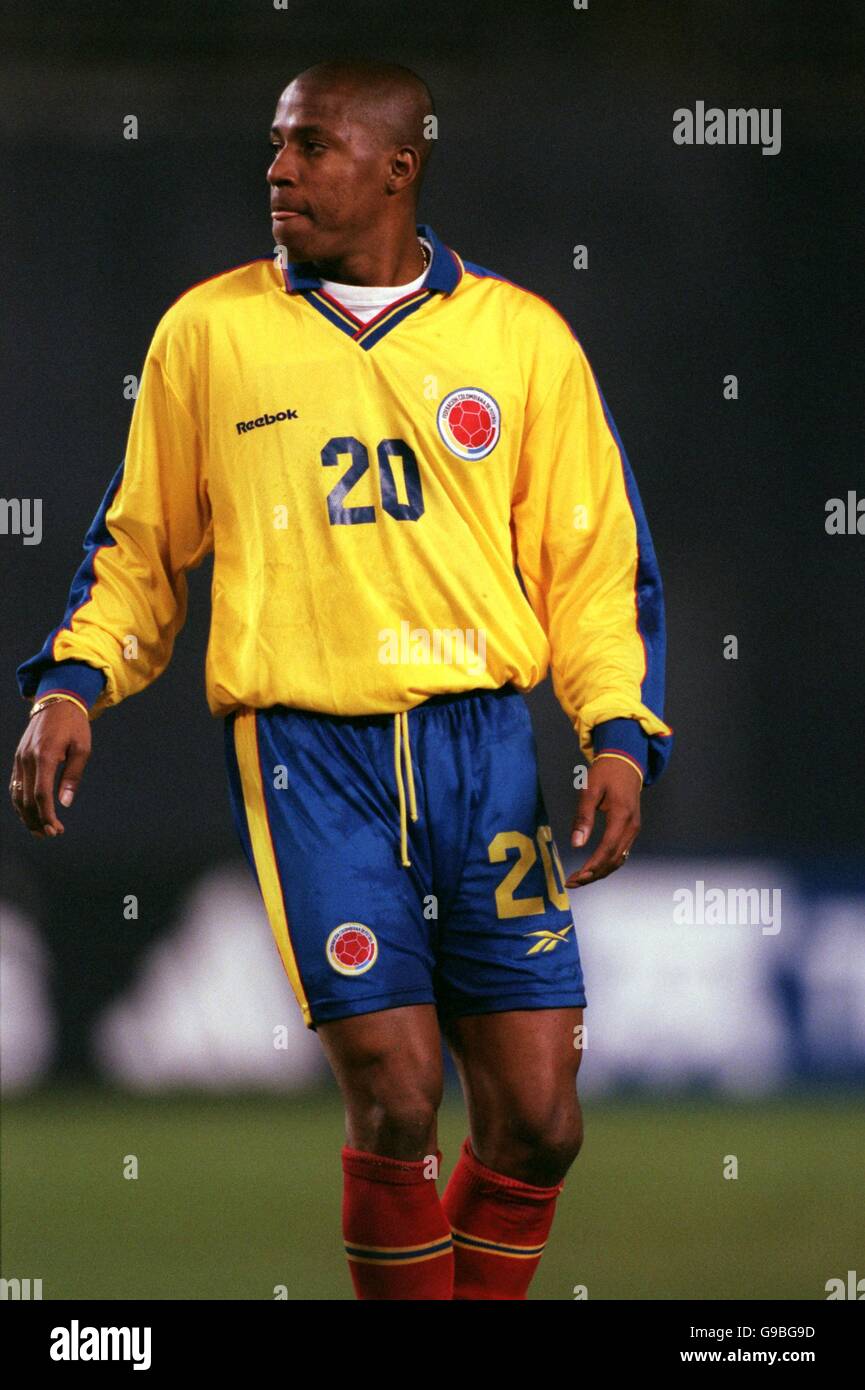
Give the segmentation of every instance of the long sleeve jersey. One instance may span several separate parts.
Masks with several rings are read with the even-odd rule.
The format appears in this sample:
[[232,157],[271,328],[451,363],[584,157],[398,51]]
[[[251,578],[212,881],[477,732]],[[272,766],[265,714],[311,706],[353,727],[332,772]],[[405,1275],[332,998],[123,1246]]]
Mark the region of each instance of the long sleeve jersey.
[[458,256],[427,225],[417,228],[434,250],[425,283],[364,324],[325,292],[313,266],[260,259],[190,289],[163,315],[146,356],[124,456],[87,533],[65,613],[39,652],[18,668],[19,690],[27,698],[64,688],[85,701],[93,718],[149,685],[165,670],[187,611],[187,573],[213,551],[212,614],[205,668],[206,697],[212,714],[281,704],[334,714],[398,713],[431,696],[511,683],[527,692],[552,672],[554,690],[589,760],[602,751],[621,750],[655,781],[669,754],[673,732],[664,721],[664,610],[660,575],[634,476],[588,361],[566,322],[545,300]]

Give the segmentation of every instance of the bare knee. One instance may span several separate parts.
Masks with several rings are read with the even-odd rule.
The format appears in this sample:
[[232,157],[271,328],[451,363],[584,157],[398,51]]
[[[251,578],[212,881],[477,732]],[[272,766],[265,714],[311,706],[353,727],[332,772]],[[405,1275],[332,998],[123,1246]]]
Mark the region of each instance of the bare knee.
[[346,1106],[348,1144],[364,1151],[409,1161],[417,1161],[436,1151],[437,1106],[431,1098],[421,1092],[414,1095],[384,1093],[379,1095],[352,1099]]
[[479,1159],[492,1169],[537,1186],[553,1186],[563,1179],[579,1154],[583,1141],[583,1124],[581,1108],[575,1094],[572,1098],[534,1098],[516,1106],[509,1113],[495,1117],[477,1137]]
[[434,1010],[413,1008],[353,1018],[322,1026],[319,1032],[345,1102],[347,1142],[351,1148],[414,1162],[436,1152],[436,1124],[443,1086],[441,1046]]
[[347,1139],[350,1146],[364,1151],[409,1161],[417,1160],[435,1152],[437,1115],[442,1095],[442,1081],[439,1067],[434,1062],[426,1067],[416,1059],[409,1063],[399,1050],[360,1052],[354,1057],[350,1076],[342,1089],[346,1109]]

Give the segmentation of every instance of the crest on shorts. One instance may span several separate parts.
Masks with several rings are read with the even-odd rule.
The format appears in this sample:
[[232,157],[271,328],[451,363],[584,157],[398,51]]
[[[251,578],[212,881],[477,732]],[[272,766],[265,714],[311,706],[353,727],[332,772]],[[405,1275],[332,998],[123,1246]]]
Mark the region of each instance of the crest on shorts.
[[335,928],[328,937],[325,949],[328,960],[334,970],[343,975],[350,976],[365,973],[374,965],[378,955],[378,947],[377,938],[370,928],[358,922],[346,922]]
[[478,388],[468,387],[450,392],[440,403],[437,414],[437,424],[440,436],[451,452],[460,458],[469,461],[484,458],[493,450],[500,437],[501,415],[498,404],[490,394]]

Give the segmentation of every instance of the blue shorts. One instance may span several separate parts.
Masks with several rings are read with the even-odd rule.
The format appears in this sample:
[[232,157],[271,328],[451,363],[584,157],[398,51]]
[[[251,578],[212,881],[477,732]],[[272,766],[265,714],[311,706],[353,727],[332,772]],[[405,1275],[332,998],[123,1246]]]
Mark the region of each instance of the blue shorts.
[[586,1003],[577,939],[558,852],[552,838],[539,781],[533,730],[526,701],[513,685],[431,698],[402,715],[334,716],[283,706],[236,710],[225,719],[225,744],[232,809],[241,843],[259,886],[280,955],[307,1025],[413,1004],[435,1004],[442,1022],[458,1016],[514,1010],[582,1006]]

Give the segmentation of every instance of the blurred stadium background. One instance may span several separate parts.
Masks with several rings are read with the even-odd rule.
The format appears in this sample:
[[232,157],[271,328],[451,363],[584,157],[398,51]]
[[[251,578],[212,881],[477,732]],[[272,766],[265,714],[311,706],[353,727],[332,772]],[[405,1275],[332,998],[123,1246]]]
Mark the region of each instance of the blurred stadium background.
[[[855,4],[837,4],[827,26],[816,4],[729,3],[537,4],[504,13],[498,5],[288,4],[116,5],[48,2],[36,27],[23,9],[2,9],[3,149],[15,198],[6,235],[6,338],[17,366],[3,403],[18,442],[4,463],[3,495],[44,498],[43,544],[2,537],[2,748],[9,763],[25,719],[13,673],[61,616],[83,536],[123,449],[130,410],[123,377],[137,372],[159,315],[192,282],[270,250],[263,175],[266,130],[275,96],[295,72],[330,53],[384,55],[420,70],[436,94],[442,127],[421,213],[455,248],[546,295],[570,320],[588,351],[635,467],[665,579],[670,643],[668,714],[678,736],[668,776],[645,797],[645,829],[626,871],[574,897],[589,994],[588,1044],[580,1077],[588,1131],[531,1297],[568,1300],[584,1284],[591,1298],[823,1298],[827,1279],[865,1272],[865,846],[861,738],[863,577],[861,537],[826,537],[823,505],[861,479],[859,342],[846,229],[860,179],[857,110],[863,20]],[[240,1298],[343,1299],[351,1296],[339,1240],[341,1111],[314,1036],[303,1027],[230,823],[220,733],[202,697],[210,564],[191,576],[189,620],[166,676],[94,726],[94,757],[60,843],[32,841],[6,810],[0,847],[0,1054],[3,1091],[2,1277],[42,1278],[45,1298]],[[783,153],[673,146],[672,110],[696,102],[783,108]],[[564,850],[573,806],[577,743],[547,684],[530,696],[550,820]],[[781,926],[677,924],[675,894],[696,887],[781,892]],[[465,1129],[452,1073],[440,1136],[448,1172]],[[740,401],[721,400],[724,373],[740,374]],[[589,245],[589,272],[571,270],[573,244]],[[118,137],[126,113],[140,117],[138,142]],[[739,660],[721,659],[727,633],[739,636]],[[138,1181],[123,1180],[125,1155],[138,1156]],[[720,1176],[728,1154],[740,1163],[736,1182]]]

